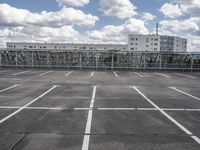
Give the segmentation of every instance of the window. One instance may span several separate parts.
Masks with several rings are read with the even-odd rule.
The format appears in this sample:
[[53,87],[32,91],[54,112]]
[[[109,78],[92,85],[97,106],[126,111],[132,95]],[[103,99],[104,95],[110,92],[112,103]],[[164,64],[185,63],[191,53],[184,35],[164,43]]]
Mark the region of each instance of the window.
[[86,47],[82,47],[83,50],[86,50]]
[[7,46],[10,48],[12,48],[12,45]]
[[136,37],[136,42],[138,40]]
[[154,41],[158,41],[158,38],[155,38]]
[[43,46],[44,49],[46,49],[46,46]]
[[157,46],[158,44],[159,43],[154,43],[154,46]]
[[134,48],[131,48],[131,50],[134,50]]
[[132,38],[130,39],[133,41],[136,39]]
[[149,47],[147,44],[146,47]]
[[149,38],[146,38],[146,42],[149,42]]
[[135,45],[138,45],[136,42]]
[[159,49],[155,48],[154,47],[154,51],[157,51]]
[[33,46],[29,46],[29,48],[33,48]]

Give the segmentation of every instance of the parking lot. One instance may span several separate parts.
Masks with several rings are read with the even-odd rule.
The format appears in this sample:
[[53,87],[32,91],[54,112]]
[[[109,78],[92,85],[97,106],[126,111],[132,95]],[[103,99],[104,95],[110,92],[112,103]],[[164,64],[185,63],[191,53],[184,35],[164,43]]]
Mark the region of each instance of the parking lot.
[[70,150],[164,150],[200,150],[200,73],[194,72],[150,72],[128,71],[84,70],[26,69],[9,69],[4,68],[0,70],[0,149],[5,150]]

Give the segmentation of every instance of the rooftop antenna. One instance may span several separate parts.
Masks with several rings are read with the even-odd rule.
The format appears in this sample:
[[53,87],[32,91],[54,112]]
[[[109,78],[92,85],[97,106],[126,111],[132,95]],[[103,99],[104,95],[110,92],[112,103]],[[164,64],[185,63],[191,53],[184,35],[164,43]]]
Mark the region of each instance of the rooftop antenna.
[[156,35],[159,35],[159,23],[157,23],[156,26]]

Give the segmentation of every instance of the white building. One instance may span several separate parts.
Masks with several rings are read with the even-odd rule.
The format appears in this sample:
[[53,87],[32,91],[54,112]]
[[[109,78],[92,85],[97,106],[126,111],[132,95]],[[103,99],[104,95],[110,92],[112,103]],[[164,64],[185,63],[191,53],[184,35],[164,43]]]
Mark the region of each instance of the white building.
[[129,51],[139,51],[160,52],[186,52],[187,50],[187,40],[182,38],[170,36],[154,35],[137,35],[129,34],[128,39],[128,44],[120,45],[122,44],[87,44],[67,43],[36,43],[16,42],[7,42],[6,47],[10,50],[103,50],[107,51],[108,50]]
[[187,39],[185,39],[178,37],[171,36],[155,35],[137,35],[129,34],[128,41],[128,49],[132,51],[146,51],[163,52],[186,52],[187,50]]
[[87,44],[69,43],[35,43],[17,42],[7,42],[6,46],[8,50],[9,49],[13,49],[30,50],[112,50],[127,51],[128,46],[127,45],[115,44]]

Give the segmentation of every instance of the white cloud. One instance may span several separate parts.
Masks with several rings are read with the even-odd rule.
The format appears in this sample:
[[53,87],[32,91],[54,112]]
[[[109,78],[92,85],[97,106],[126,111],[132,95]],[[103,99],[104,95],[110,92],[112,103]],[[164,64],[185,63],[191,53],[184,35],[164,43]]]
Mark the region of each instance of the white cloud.
[[118,26],[110,25],[104,27],[98,31],[98,30],[87,32],[88,36],[92,39],[94,39],[98,40],[102,42],[113,43],[125,43],[126,41],[127,36],[129,33],[138,34],[147,34],[149,33],[147,28],[145,26],[144,21],[132,18],[128,20],[123,24]]
[[183,15],[182,11],[179,7],[178,4],[174,5],[169,3],[165,3],[160,9],[160,12],[164,14],[165,17],[174,18],[178,17]]
[[103,15],[110,16],[114,16],[120,18],[120,19],[129,18],[138,14],[137,13],[135,10],[137,8],[129,1],[131,0],[100,0],[101,11],[105,14]]
[[88,4],[90,1],[91,0],[57,0],[55,1],[59,3],[59,5],[63,5],[76,6],[81,6],[81,7]]
[[153,14],[146,12],[143,13],[143,18],[147,21],[149,21],[154,20],[156,16],[153,15]]
[[77,10],[73,8],[68,8],[64,7],[60,10],[56,12],[50,12],[44,11],[40,13],[33,13],[25,9],[19,9],[12,7],[7,4],[0,4],[0,26],[27,26],[32,25],[36,26],[59,27],[66,25],[71,25],[90,26],[94,26],[97,20],[98,21],[99,20],[97,16],[94,16],[90,14],[86,14],[80,10]]

